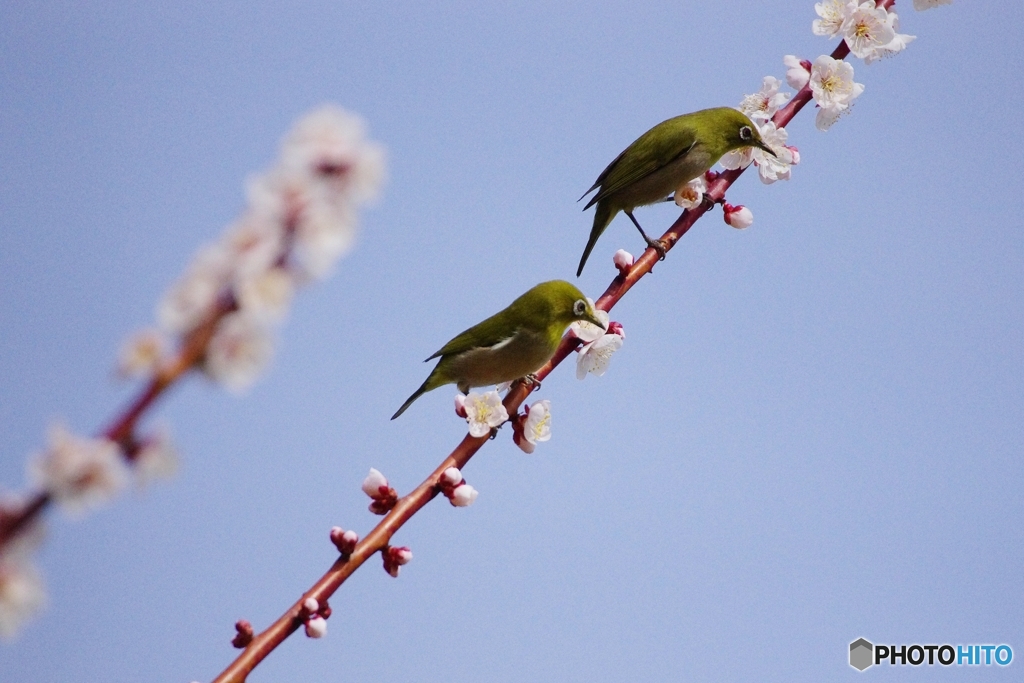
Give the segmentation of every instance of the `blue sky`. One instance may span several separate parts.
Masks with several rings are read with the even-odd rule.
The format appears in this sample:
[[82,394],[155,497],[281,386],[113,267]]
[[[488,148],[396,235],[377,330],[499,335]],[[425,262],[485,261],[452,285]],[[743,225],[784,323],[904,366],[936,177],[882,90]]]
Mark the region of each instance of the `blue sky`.
[[[242,207],[244,178],[272,163],[280,137],[300,114],[328,100],[360,113],[388,151],[390,180],[376,206],[363,213],[358,244],[330,280],[302,293],[280,335],[271,371],[242,399],[196,377],[172,391],[151,418],[171,425],[184,459],[178,476],[75,522],[55,513],[38,559],[50,592],[50,608],[0,654],[0,681],[208,681],[232,660],[232,623],[246,617],[259,629],[280,615],[335,559],[326,532],[335,524],[364,533],[375,523],[358,484],[374,465],[403,493],[421,481],[461,438],[465,427],[450,411],[453,388],[431,392],[394,423],[387,419],[428,372],[421,359],[540,280],[572,277],[593,218],[575,200],[628,142],[665,117],[709,106],[735,105],[791,53],[812,59],[835,45],[810,33],[814,3],[718,2],[267,4],[0,3],[0,486],[21,488],[26,456],[41,448],[52,420],[87,434],[104,424],[134,389],[111,380],[116,351],[129,332],[152,323],[155,304],[200,244],[214,238]],[[394,581],[371,561],[334,597],[328,637],[287,641],[248,680],[593,681],[692,679],[807,681],[853,679],[846,648],[858,636],[885,643],[1008,643],[1024,656],[1021,582],[1024,473],[1024,238],[1019,163],[1022,153],[1021,4],[963,2],[919,14],[901,0],[902,30],[919,37],[903,55],[855,70],[866,89],[850,115],[822,134],[807,109],[787,129],[803,157],[791,180],[764,187],[748,172],[727,197],[754,210],[755,225],[741,232],[708,215],[613,312],[628,336],[606,376],[578,382],[569,366],[556,370],[536,396],[552,400],[553,438],[527,457],[502,433],[464,471],[481,496],[468,510],[435,501],[398,534],[416,557]],[[642,250],[636,231],[620,216],[604,235],[578,284],[593,297],[611,280],[614,249]],[[678,212],[667,204],[636,212],[650,232],[666,229]],[[970,673],[984,680],[1011,674],[993,667]],[[908,672],[883,668],[863,675],[897,679]],[[914,672],[930,679],[956,675],[937,667]]]

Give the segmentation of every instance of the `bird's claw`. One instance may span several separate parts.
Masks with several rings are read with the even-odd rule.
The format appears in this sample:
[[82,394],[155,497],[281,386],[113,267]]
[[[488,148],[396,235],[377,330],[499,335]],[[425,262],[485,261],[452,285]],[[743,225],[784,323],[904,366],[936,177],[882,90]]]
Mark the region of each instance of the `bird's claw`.
[[663,261],[666,257],[667,247],[665,243],[661,240],[650,239],[645,236],[646,241],[649,247],[655,250],[659,256],[659,261]]
[[529,388],[531,392],[539,390],[541,387],[541,383],[536,374],[531,373],[523,377],[519,380],[528,388]]

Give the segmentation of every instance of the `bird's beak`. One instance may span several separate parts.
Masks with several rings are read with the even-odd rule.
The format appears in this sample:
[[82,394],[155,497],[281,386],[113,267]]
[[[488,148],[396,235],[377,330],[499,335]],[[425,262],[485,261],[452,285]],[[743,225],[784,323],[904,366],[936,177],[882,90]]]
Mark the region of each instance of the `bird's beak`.
[[593,314],[589,313],[585,317],[586,321],[596,325],[603,330],[607,331],[606,326]]
[[773,157],[778,158],[775,152],[761,140],[754,141],[754,146],[755,146],[769,154]]

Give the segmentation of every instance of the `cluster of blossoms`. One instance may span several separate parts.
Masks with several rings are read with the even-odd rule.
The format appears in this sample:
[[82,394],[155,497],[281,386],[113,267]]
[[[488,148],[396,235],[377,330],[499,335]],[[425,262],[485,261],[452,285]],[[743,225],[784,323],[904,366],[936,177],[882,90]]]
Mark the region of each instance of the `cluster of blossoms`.
[[[574,336],[584,342],[577,352],[576,376],[581,381],[589,374],[602,377],[606,372],[612,356],[624,344],[624,330],[621,324],[610,320],[607,312],[595,308],[596,315],[605,327],[604,329],[586,321],[573,322],[570,329]],[[627,271],[633,262],[633,256],[620,249],[613,258],[617,268]],[[588,298],[592,308],[595,302]]]
[[[899,33],[899,18],[895,11],[880,7],[872,0],[825,0],[814,5],[819,18],[812,23],[814,34],[831,38],[842,37],[853,55],[869,63],[901,53],[916,37]],[[766,184],[790,179],[791,167],[801,162],[797,147],[787,145],[788,133],[771,119],[792,95],[780,91],[783,82],[773,76],[765,76],[759,92],[744,96],[738,107],[757,127],[762,139],[773,152],[773,156],[758,148],[750,147],[726,153],[719,162],[725,169],[741,169],[753,164],[757,167],[760,179]],[[782,61],[787,70],[785,82],[797,92],[808,86],[817,106],[816,127],[824,132],[851,109],[854,100],[862,94],[864,85],[854,82],[854,67],[847,62],[822,54],[813,63],[787,54]],[[674,202],[683,209],[693,209],[703,201],[708,185],[718,176],[713,170],[680,186],[673,195]],[[724,204],[724,220],[732,227],[744,229],[753,223],[753,215],[745,206]],[[953,0],[914,0],[914,9],[923,10],[949,3]]]
[[329,275],[338,258],[350,249],[355,236],[357,207],[377,196],[385,172],[383,147],[367,139],[361,118],[335,106],[324,106],[303,117],[284,138],[276,166],[248,180],[248,204],[238,220],[227,228],[219,240],[200,249],[182,277],[170,289],[156,310],[160,330],[147,330],[134,335],[124,347],[119,366],[124,375],[143,376],[157,372],[166,355],[164,334],[185,338],[204,323],[217,323],[202,358],[202,369],[211,378],[236,392],[248,388],[268,364],[273,348],[270,326],[284,318],[297,287]]
[[[325,106],[303,117],[284,138],[276,166],[249,180],[247,205],[240,218],[214,243],[204,246],[157,307],[158,328],[139,331],[126,340],[118,359],[118,371],[123,377],[168,378],[186,356],[170,352],[170,339],[179,338],[182,348],[201,342],[196,358],[205,374],[237,392],[249,386],[268,363],[272,348],[270,326],[282,319],[297,287],[328,275],[337,259],[351,247],[355,233],[357,207],[375,197],[384,177],[383,147],[367,139],[362,119],[335,106]],[[157,428],[149,436],[82,437],[57,424],[50,431],[48,448],[28,459],[28,479],[39,492],[36,500],[56,502],[73,515],[81,515],[118,495],[133,479],[140,484],[175,473],[178,459],[167,428]],[[46,601],[42,583],[25,550],[38,524],[24,502],[0,502],[0,635],[9,635]]]

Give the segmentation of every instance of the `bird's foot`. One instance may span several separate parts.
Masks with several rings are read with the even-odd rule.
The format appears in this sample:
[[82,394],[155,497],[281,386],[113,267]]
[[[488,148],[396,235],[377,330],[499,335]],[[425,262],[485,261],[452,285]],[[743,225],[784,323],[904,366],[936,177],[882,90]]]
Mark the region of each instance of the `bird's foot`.
[[656,251],[659,256],[659,261],[662,261],[666,259],[667,246],[664,241],[651,239],[644,234],[644,238],[648,246]]
[[724,203],[724,198],[720,199],[716,199],[704,194],[702,198],[702,203],[706,208],[707,212],[714,208],[716,204],[720,203]]
[[519,379],[531,392],[539,390],[541,387],[541,383],[536,374],[531,373]]

